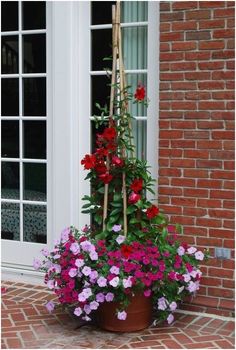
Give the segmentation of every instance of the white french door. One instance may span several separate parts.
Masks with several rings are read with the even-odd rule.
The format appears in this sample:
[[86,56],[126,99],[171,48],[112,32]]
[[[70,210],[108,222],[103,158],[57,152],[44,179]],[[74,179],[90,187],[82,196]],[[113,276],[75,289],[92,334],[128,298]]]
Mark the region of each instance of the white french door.
[[[90,191],[89,181],[84,181],[85,174],[80,163],[85,154],[90,152],[93,135],[93,125],[94,103],[101,97],[99,89],[104,87],[105,74],[101,67],[94,43],[99,46],[100,40],[102,50],[111,44],[108,40],[103,42],[104,35],[111,32],[111,13],[110,8],[101,11],[110,2],[70,1],[18,1],[6,2],[6,9],[2,8],[2,69],[1,73],[2,89],[2,153],[1,157],[2,165],[2,262],[4,266],[24,271],[32,269],[32,259],[40,254],[40,250],[46,245],[51,249],[54,239],[58,238],[62,229],[67,226],[74,225],[81,229],[90,219],[80,211],[84,202],[80,199]],[[155,178],[157,171],[157,146],[158,63],[158,6],[154,1],[129,6],[137,6],[137,12],[127,8],[123,14],[124,48],[128,77],[134,85],[141,80],[146,85],[150,102],[148,110],[134,110],[136,139],[139,156],[144,156],[153,167],[151,172]],[[96,20],[95,15],[100,2],[100,14]],[[135,38],[138,44],[128,44]],[[135,61],[136,50],[140,60]]]
[[47,15],[46,2],[5,1],[1,3],[2,20],[1,25],[1,50],[2,54],[1,67],[1,161],[1,227],[2,249],[2,262],[3,266],[20,267],[31,267],[33,258],[49,241],[48,235],[50,222],[48,218],[48,156],[47,145],[48,123],[47,104]]

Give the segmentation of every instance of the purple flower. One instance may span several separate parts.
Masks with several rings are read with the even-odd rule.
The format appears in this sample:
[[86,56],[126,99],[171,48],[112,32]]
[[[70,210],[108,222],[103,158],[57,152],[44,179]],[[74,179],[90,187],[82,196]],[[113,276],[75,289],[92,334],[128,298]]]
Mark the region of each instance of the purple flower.
[[184,247],[180,246],[177,251],[177,252],[179,256],[183,256],[185,252],[185,251]]
[[96,301],[92,301],[89,306],[90,306],[90,309],[93,310],[97,310],[98,306],[99,308],[99,303]]
[[114,294],[110,292],[108,292],[105,297],[106,301],[109,302],[113,301],[114,297]]
[[68,241],[70,232],[70,228],[65,228],[61,233],[61,240],[63,244],[65,242]]
[[85,276],[89,276],[90,275],[92,270],[91,269],[90,267],[86,266],[84,266],[82,270],[82,272]]
[[77,267],[82,267],[84,264],[84,260],[82,259],[76,259],[75,264]]
[[86,304],[84,307],[84,310],[86,314],[87,314],[91,313],[91,309],[89,305]]
[[121,231],[121,225],[117,225],[117,224],[113,226],[112,229],[114,232],[118,232]]
[[191,247],[187,249],[188,254],[194,254],[197,250],[195,247]]
[[91,288],[86,288],[84,289],[83,290],[84,295],[85,293],[86,298],[88,298],[92,295],[92,291]]
[[95,280],[98,276],[98,272],[95,270],[91,271],[91,272],[89,276],[90,280]]
[[73,242],[75,243],[72,243],[70,247],[70,251],[75,255],[79,253],[80,252],[80,248],[78,243],[77,242]]
[[204,259],[204,255],[201,251],[197,251],[195,254],[195,258],[198,260],[202,261]]
[[41,261],[37,258],[34,258],[33,262],[33,266],[35,270],[39,270],[42,265]]
[[55,283],[54,280],[48,280],[47,285],[47,286],[49,289],[53,289],[55,287]]
[[109,284],[114,287],[117,287],[119,283],[119,277],[117,277],[113,278],[113,279],[109,281]]
[[46,258],[49,254],[49,251],[46,247],[41,250],[42,256],[43,254]]
[[78,294],[78,301],[82,302],[86,301],[87,297],[86,297],[85,293],[82,292]]
[[97,302],[101,303],[104,302],[105,298],[105,295],[102,293],[98,293],[96,296],[96,298]]
[[82,309],[79,307],[78,307],[74,310],[74,314],[79,317],[82,313]]
[[80,245],[83,250],[87,252],[91,252],[96,250],[95,249],[94,245],[93,245],[87,240],[82,242],[81,241]]
[[124,311],[120,312],[118,312],[117,317],[119,320],[125,320],[127,317],[127,313]]
[[105,278],[101,276],[101,277],[98,278],[97,283],[99,287],[105,287],[107,285],[107,281],[106,278]]
[[116,237],[116,241],[118,244],[122,244],[125,240],[125,236],[121,235],[118,235],[117,239]]
[[51,301],[49,301],[46,305],[45,304],[46,308],[48,311],[49,312],[51,313],[54,309],[55,307],[54,303]]
[[118,267],[114,266],[113,265],[110,269],[110,272],[113,274],[118,275],[119,273],[120,272]]
[[173,301],[173,303],[172,301],[169,305],[170,310],[172,311],[176,310],[177,306],[177,303]]
[[86,225],[82,228],[82,232],[87,232],[89,229],[88,225]]
[[76,276],[77,274],[77,269],[75,268],[71,268],[69,272],[69,276],[72,278]]
[[168,324],[171,324],[174,320],[174,316],[172,314],[169,314],[168,318],[167,316],[167,320]]
[[186,289],[191,293],[192,293],[199,289],[199,281],[194,282],[192,281],[191,280],[187,288]]
[[94,260],[98,260],[98,253],[97,255],[96,251],[92,251],[89,255],[91,260],[96,261]]
[[158,301],[158,309],[161,310],[165,310],[167,307],[167,300],[163,297],[161,298],[159,298]]

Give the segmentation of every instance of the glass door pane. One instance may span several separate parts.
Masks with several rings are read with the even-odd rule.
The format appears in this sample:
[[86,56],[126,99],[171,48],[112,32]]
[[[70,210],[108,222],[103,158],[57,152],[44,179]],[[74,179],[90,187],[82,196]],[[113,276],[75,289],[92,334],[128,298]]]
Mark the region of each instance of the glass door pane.
[[46,83],[47,79],[46,58],[46,42],[47,38],[46,23],[46,1],[6,1],[1,2],[2,18],[1,36],[2,42],[2,66],[1,85],[2,89],[1,134],[2,183],[1,200],[2,216],[1,237],[6,240],[36,243],[47,243],[47,158],[46,141],[47,119]]

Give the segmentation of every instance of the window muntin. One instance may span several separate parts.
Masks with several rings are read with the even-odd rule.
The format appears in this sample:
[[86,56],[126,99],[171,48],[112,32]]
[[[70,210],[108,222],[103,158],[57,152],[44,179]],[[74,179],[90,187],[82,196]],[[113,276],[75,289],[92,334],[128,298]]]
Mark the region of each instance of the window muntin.
[[[148,3],[144,1],[125,1],[121,3],[121,23],[124,63],[127,75],[127,85],[131,86],[130,92],[133,93],[140,82],[147,88],[147,29],[148,23],[147,19],[148,11]],[[93,115],[99,115],[100,113],[94,103],[98,103],[103,106],[109,102],[107,98],[110,94],[109,81],[106,70],[102,69],[106,67],[110,69],[111,65],[110,61],[103,61],[104,56],[109,57],[112,53],[112,14],[111,10],[112,6],[112,2],[109,3],[102,1],[100,2],[91,2],[91,69],[90,73],[91,79],[91,95],[90,118],[93,125]],[[147,149],[147,139],[146,135],[147,125],[147,108],[142,105],[130,103],[129,109],[135,120],[133,124],[133,133],[137,156],[142,159],[146,159]]]
[[1,204],[2,221],[1,234],[4,239],[27,242],[46,243],[47,210],[47,185],[46,126],[47,122],[46,89],[46,9],[44,1],[29,1],[9,2],[5,1],[1,3],[2,9],[2,58],[1,75],[2,97],[1,123],[2,139],[2,181]]

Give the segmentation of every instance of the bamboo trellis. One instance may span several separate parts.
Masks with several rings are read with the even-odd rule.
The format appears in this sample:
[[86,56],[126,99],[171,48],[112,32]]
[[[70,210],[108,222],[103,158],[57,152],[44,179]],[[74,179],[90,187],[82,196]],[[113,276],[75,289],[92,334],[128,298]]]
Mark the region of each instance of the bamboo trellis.
[[[123,61],[122,50],[121,32],[120,19],[120,3],[118,0],[116,4],[112,6],[112,67],[111,86],[110,95],[109,118],[109,127],[113,127],[114,98],[115,100],[115,87],[119,80],[120,97],[123,104],[122,109],[122,113],[123,117],[127,111],[128,106],[125,100],[126,89],[126,80]],[[127,236],[127,202],[126,179],[126,175],[124,170],[122,176],[122,184],[123,206],[124,235]],[[108,210],[108,196],[109,184],[105,184],[104,196],[103,215],[103,230],[107,229],[106,228],[106,222]],[[122,157],[125,158],[126,154],[125,146],[123,146],[121,152]],[[107,155],[106,160],[108,172],[110,167],[109,161],[109,157]],[[131,123],[129,120],[129,130],[131,130]],[[130,139],[132,144],[132,136],[130,131]]]

